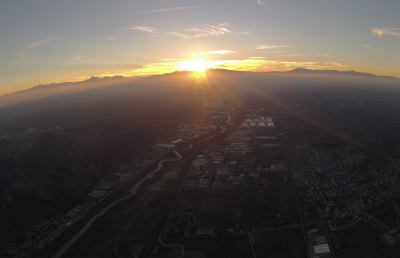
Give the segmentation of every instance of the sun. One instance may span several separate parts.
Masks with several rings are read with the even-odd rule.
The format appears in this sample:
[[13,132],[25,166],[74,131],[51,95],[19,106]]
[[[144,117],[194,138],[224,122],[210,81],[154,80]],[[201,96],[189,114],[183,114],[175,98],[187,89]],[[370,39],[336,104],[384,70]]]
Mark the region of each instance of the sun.
[[198,60],[183,61],[178,64],[178,68],[179,68],[182,70],[186,71],[201,72],[199,73],[206,71],[210,66],[210,64],[205,60],[198,59]]
[[191,60],[185,60],[178,63],[177,66],[178,70],[183,71],[190,71],[194,73],[201,74],[205,74],[208,69],[212,68],[212,66],[213,66],[211,62],[205,59],[195,59]]

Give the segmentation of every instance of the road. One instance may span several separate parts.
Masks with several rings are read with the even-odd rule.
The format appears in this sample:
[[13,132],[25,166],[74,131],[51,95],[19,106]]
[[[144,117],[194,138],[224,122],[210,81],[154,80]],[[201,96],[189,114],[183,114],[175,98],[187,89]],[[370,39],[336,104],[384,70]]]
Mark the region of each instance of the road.
[[137,192],[140,187],[146,180],[150,179],[160,170],[164,167],[164,163],[176,161],[181,159],[182,157],[177,151],[173,151],[173,152],[176,156],[176,158],[172,159],[164,159],[159,162],[158,161],[157,168],[152,171],[149,173],[132,187],[131,191],[131,195],[133,196],[137,194]]
[[62,257],[76,241],[80,239],[80,237],[88,231],[96,220],[108,212],[111,208],[120,203],[136,195],[141,186],[146,180],[150,179],[159,171],[163,168],[166,162],[171,162],[176,161],[181,159],[183,157],[176,151],[172,151],[176,156],[175,158],[163,159],[159,161],[156,168],[150,172],[143,178],[134,185],[131,189],[130,193],[123,197],[115,201],[107,206],[102,210],[94,216],[69,240],[63,245],[53,257],[58,258]]
[[179,248],[180,250],[181,257],[185,257],[186,252],[185,249],[184,245],[178,243],[174,244],[167,244],[163,241],[162,237],[162,233],[161,233],[158,239],[158,242],[162,247],[167,248]]
[[[159,171],[163,168],[166,162],[173,162],[182,159],[182,157],[177,151],[173,151],[176,157],[175,158],[163,159],[159,161],[156,168],[150,172],[143,178],[136,183],[131,189],[130,193],[123,197],[117,200],[110,204],[90,219],[73,237],[63,245],[53,257],[58,258],[62,257],[73,245],[76,242],[91,228],[95,221],[101,217],[105,214],[112,208],[116,205],[136,195],[141,187],[145,182],[153,177]],[[198,147],[214,139],[227,133],[227,129],[211,135],[197,142],[192,144],[193,147]],[[163,219],[159,226],[156,234],[155,241],[157,241],[160,234],[161,227],[166,217],[165,215],[160,217],[164,218]],[[151,244],[145,246],[151,247],[155,243],[150,240]],[[170,210],[173,205],[169,205]],[[180,186],[177,190],[180,191]],[[169,211],[164,214],[170,213]],[[148,249],[151,250],[151,248]]]
[[[183,175],[188,168],[184,166],[181,171],[180,176],[180,181],[178,178],[178,185],[176,189],[175,196],[170,202],[165,209],[165,213],[161,214],[158,220],[153,227],[152,233],[150,238],[142,249],[140,253],[137,257],[142,258],[148,258],[151,254],[154,247],[157,243],[160,243],[160,239],[163,227],[168,218],[170,212],[174,207],[177,203],[178,195],[182,188],[183,179]],[[220,130],[215,134],[210,135],[204,139],[192,144],[191,151],[190,153],[194,156],[198,151],[207,146],[212,140],[220,138],[224,138],[230,131],[235,126],[231,126],[226,129]],[[190,161],[187,165],[190,166],[192,159]],[[181,255],[183,250],[185,250],[181,248]]]

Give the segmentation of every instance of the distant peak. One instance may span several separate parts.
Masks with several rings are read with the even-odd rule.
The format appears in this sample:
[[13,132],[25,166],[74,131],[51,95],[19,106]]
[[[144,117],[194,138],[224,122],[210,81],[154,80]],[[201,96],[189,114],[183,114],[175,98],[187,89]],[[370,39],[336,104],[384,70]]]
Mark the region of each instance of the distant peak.
[[288,72],[311,72],[312,70],[300,67],[298,68],[296,68]]
[[351,70],[344,71],[338,70],[327,70],[309,69],[300,67],[287,72],[290,73],[297,73],[316,74],[324,74],[341,75],[360,76],[374,77],[381,78],[396,79],[398,78],[387,76],[381,76],[370,73],[359,72]]

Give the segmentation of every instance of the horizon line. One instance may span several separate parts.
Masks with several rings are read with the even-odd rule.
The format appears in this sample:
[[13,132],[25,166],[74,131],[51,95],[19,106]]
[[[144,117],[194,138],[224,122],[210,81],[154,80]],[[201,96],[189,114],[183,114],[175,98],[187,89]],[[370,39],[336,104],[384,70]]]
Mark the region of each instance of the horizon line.
[[[13,92],[2,94],[0,92],[0,97],[2,97],[16,94],[31,90],[37,87],[47,86],[61,84],[85,83],[93,79],[118,79],[116,78],[125,79],[144,79],[158,76],[169,75],[176,73],[192,73],[192,71],[184,70],[176,70],[171,72],[150,74],[144,75],[131,76],[121,75],[107,76],[95,75],[89,76],[84,79],[73,81],[75,80],[68,80],[60,82],[52,82],[35,84],[35,85],[20,89]],[[292,69],[280,71],[261,71],[241,70],[237,70],[222,68],[210,68],[206,71],[216,71],[218,70],[242,73],[283,73],[294,72],[297,70],[302,70],[312,72],[328,72],[349,73],[354,73],[353,76],[369,76],[373,77],[399,80],[400,78],[395,76],[387,75],[376,74],[372,73],[359,71],[355,70],[348,70],[326,69],[311,69],[302,67],[298,67]],[[348,74],[346,75],[352,75]]]

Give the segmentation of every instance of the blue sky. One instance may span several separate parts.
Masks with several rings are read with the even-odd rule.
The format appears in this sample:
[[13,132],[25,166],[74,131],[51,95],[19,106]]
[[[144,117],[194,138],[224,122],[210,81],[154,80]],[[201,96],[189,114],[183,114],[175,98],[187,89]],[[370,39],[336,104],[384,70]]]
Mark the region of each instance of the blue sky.
[[0,8],[0,94],[42,83],[79,80],[92,76],[105,76],[120,75],[131,76],[167,72],[174,69],[177,62],[199,55],[213,61],[213,65],[230,69],[263,71],[288,70],[299,66],[318,69],[356,70],[400,77],[400,1],[396,0],[231,0],[210,1],[175,0],[1,0]]

